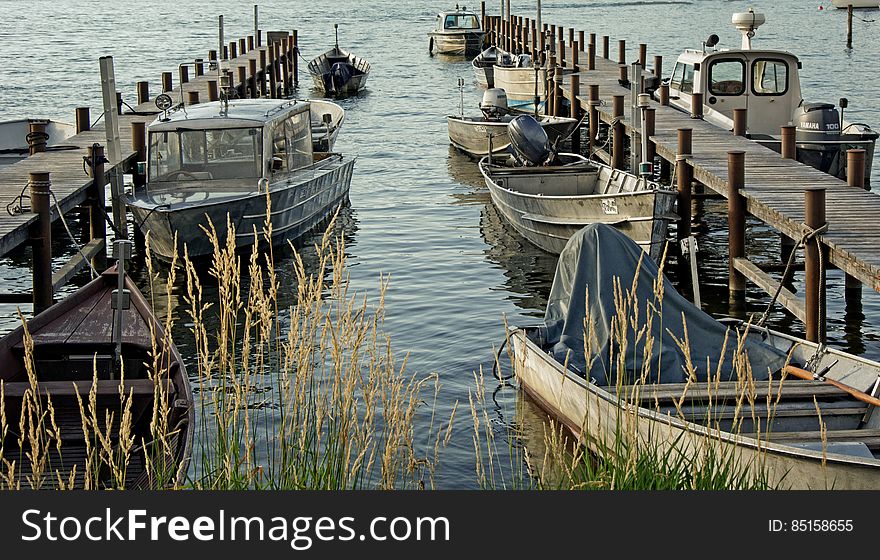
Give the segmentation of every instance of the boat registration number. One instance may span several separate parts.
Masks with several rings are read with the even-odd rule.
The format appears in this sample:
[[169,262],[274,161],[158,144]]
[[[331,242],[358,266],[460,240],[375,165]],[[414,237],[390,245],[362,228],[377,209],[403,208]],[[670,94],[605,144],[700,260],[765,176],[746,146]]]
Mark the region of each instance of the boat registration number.
[[615,215],[619,214],[617,204],[615,199],[602,199],[601,203],[603,211],[606,215]]

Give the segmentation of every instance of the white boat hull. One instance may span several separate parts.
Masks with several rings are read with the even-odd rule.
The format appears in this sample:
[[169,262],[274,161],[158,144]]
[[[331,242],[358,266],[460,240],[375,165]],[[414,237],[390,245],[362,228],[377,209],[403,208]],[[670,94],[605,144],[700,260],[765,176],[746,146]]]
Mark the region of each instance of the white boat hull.
[[[478,158],[489,154],[489,134],[492,134],[492,155],[501,155],[506,154],[510,143],[507,128],[510,118],[499,121],[487,121],[480,118],[448,116],[447,122],[450,141],[455,147],[473,157]],[[568,134],[577,121],[573,119],[558,117],[541,117],[540,124],[547,134],[551,144],[555,144],[558,139]]]
[[431,53],[454,55],[461,55],[465,56],[480,52],[483,46],[485,36],[485,32],[478,30],[471,31],[461,31],[451,32],[433,31],[428,33],[429,37],[429,49]]

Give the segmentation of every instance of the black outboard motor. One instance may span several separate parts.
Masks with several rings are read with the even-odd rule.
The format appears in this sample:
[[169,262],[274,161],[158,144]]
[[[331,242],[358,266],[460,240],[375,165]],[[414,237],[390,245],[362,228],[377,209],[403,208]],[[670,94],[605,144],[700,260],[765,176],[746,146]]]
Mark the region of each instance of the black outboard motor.
[[539,123],[531,115],[522,115],[513,119],[507,126],[511,151],[518,162],[525,166],[541,166],[554,156],[547,133]]
[[351,64],[346,62],[335,62],[331,68],[330,77],[332,84],[332,92],[337,93],[343,89],[352,77],[354,73],[354,70]]
[[840,166],[840,156],[841,146],[839,142],[841,133],[839,112],[832,103],[802,103],[796,111],[793,123],[796,127],[796,139],[799,160],[826,173],[837,175],[837,170]]

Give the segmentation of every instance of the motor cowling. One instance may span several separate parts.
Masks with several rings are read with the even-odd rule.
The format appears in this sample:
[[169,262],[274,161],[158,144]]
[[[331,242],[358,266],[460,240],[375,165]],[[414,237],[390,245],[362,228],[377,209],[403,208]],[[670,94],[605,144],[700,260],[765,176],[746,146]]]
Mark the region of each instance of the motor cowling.
[[528,115],[522,115],[513,119],[508,125],[508,136],[510,140],[510,146],[514,156],[523,166],[541,166],[554,155],[546,132],[537,120]]
[[509,108],[506,91],[501,88],[489,88],[483,94],[480,105],[480,109],[487,118],[493,119],[497,119],[508,113]]
[[838,140],[841,133],[839,112],[833,104],[827,103],[803,103],[795,113],[793,123],[796,127],[796,142],[801,143],[822,142]]

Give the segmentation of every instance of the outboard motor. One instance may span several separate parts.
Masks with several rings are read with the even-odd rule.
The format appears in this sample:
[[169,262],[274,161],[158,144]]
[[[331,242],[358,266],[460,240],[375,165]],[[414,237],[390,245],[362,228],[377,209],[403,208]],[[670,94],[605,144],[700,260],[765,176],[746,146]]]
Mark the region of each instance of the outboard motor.
[[346,62],[338,62],[333,64],[331,68],[330,77],[332,84],[332,91],[337,92],[344,87],[352,77],[354,73],[352,65]]
[[511,150],[515,158],[524,166],[541,166],[554,156],[547,133],[534,117],[527,115],[522,115],[513,119],[507,126]]
[[796,141],[799,153],[798,159],[824,172],[837,175],[840,164],[840,118],[838,111],[832,103],[802,103],[796,110],[793,123],[796,127]]
[[483,94],[482,100],[480,104],[480,108],[486,118],[490,120],[498,120],[504,115],[508,113],[508,104],[506,92],[503,88],[489,88]]
[[517,62],[516,66],[519,68],[529,68],[532,64],[532,59],[530,55],[526,54],[519,54],[517,58]]

